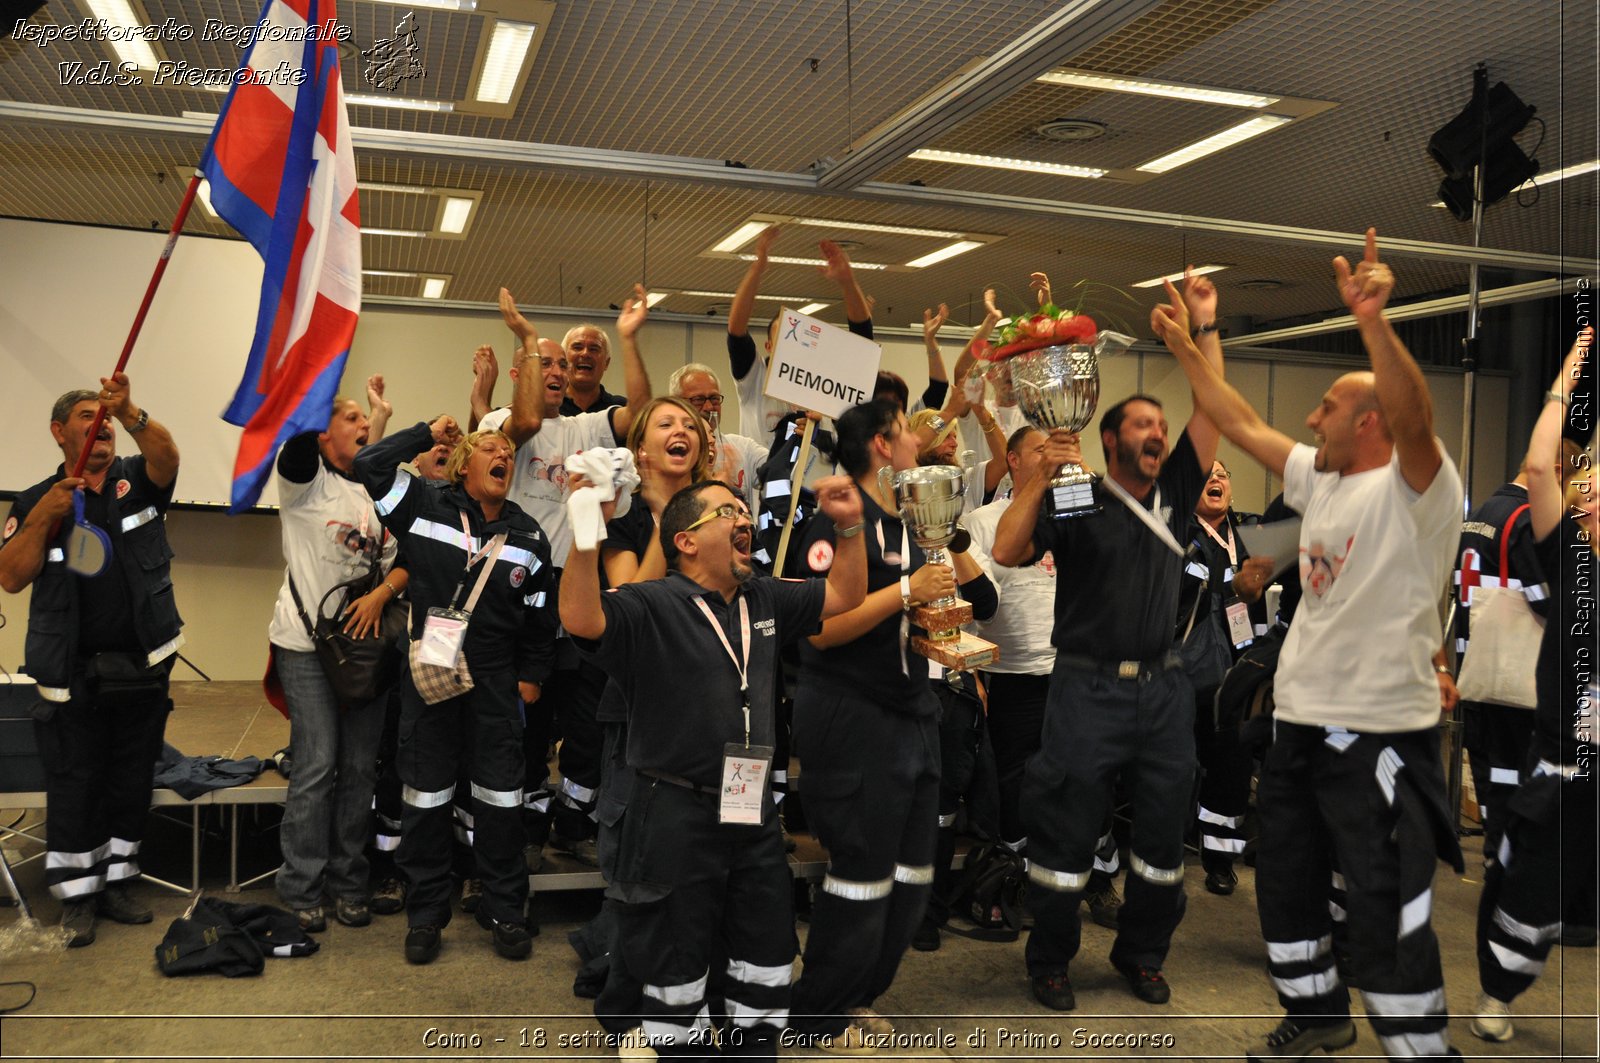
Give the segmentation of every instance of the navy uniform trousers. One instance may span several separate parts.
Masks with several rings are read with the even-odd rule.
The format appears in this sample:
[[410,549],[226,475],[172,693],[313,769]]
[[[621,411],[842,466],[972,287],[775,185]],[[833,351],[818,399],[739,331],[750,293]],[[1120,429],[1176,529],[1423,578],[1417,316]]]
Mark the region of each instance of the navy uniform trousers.
[[471,803],[471,840],[484,893],[477,914],[502,922],[523,922],[528,894],[528,876],[523,854],[523,729],[515,678],[509,670],[474,676],[475,687],[464,695],[431,705],[424,703],[407,676],[402,702],[397,763],[402,786],[402,829],[396,863],[410,881],[407,912],[409,926],[446,926],[451,918],[452,804],[464,766]]
[[1329,889],[1335,866],[1343,878],[1350,957],[1373,1028],[1390,1059],[1458,1057],[1449,1047],[1439,946],[1430,922],[1434,865],[1442,857],[1461,870],[1461,856],[1445,806],[1437,732],[1363,733],[1277,721],[1256,794],[1261,822],[1256,880],[1259,913],[1273,984],[1288,1015],[1316,1021],[1340,1021],[1349,1015],[1349,992],[1338,975],[1333,950]]
[[1119,775],[1131,802],[1130,874],[1111,958],[1116,965],[1162,968],[1173,933],[1185,913],[1183,836],[1194,779],[1193,692],[1174,655],[1170,667],[1142,668],[1136,677],[1122,678],[1101,668],[1090,669],[1059,654],[1050,686],[1040,752],[1029,761],[1022,796],[1024,822],[1028,832],[1030,903],[1036,921],[1025,948],[1030,977],[1064,973],[1080,948],[1080,905],[1111,808],[1114,787]]
[[[793,728],[795,749],[803,764],[800,786],[808,822],[829,853],[829,869],[814,902],[801,979],[795,987],[793,1028],[802,1034],[832,1036],[846,1028],[848,1009],[869,1007],[889,986],[922,918],[932,889],[938,818],[940,767],[936,712],[916,715],[888,710],[871,699],[802,687],[797,694]],[[932,707],[933,692],[919,693]]]

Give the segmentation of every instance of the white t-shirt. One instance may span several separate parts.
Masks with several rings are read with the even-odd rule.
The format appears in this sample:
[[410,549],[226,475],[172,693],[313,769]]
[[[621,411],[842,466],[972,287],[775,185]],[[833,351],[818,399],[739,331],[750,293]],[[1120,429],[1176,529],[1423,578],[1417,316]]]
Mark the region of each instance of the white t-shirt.
[[1437,725],[1440,695],[1430,660],[1443,641],[1439,602],[1449,581],[1463,513],[1463,491],[1458,472],[1447,455],[1427,490],[1419,495],[1405,483],[1396,456],[1384,467],[1352,475],[1315,472],[1313,447],[1299,443],[1287,459],[1284,478],[1284,503],[1304,514],[1298,554],[1303,597],[1288,634],[1275,681],[1276,717],[1287,722],[1378,733],[1420,730]]
[[372,499],[360,484],[330,471],[320,459],[312,480],[298,484],[278,474],[282,547],[287,566],[269,628],[269,640],[275,645],[292,651],[311,652],[315,649],[295,605],[288,581],[292,577],[309,619],[315,624],[318,606],[326,592],[339,583],[368,573],[373,555],[381,553],[381,571],[387,573],[393,565],[397,548],[396,538],[386,534],[377,517]]
[[744,498],[747,504],[754,507],[759,500],[757,496],[760,466],[767,460],[768,452],[766,447],[743,435],[719,433],[716,437],[716,456],[712,469],[712,477],[725,483]]
[[749,372],[735,380],[740,419],[740,427],[743,434],[768,442],[772,439],[778,423],[795,409],[789,404],[764,395],[767,380],[768,364],[763,353],[758,349]]
[[1047,675],[1052,672],[1056,651],[1050,640],[1053,627],[1056,586],[1056,567],[1050,550],[1029,566],[1013,568],[996,564],[990,556],[997,526],[1012,500],[1006,496],[970,512],[963,523],[973,540],[969,552],[995,585],[1000,602],[992,619],[970,625],[971,631],[1001,647],[1000,659],[983,670],[1008,674]]
[[[568,457],[596,447],[609,448],[615,445],[609,409],[570,416],[544,417],[539,432],[518,447],[514,475],[509,497],[537,521],[550,543],[553,567],[563,568],[572,540],[565,504],[570,495],[566,465]],[[509,407],[490,412],[480,423],[480,430],[502,430],[510,412]]]

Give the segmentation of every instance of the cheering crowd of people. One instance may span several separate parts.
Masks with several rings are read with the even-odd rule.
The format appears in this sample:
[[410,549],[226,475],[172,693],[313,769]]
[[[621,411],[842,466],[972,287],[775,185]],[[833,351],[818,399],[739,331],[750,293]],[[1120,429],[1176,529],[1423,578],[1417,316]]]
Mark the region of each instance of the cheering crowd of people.
[[[936,950],[952,915],[957,823],[1018,872],[979,906],[1002,929],[1026,909],[1028,985],[1043,1007],[1071,1011],[1083,912],[1117,931],[1108,960],[1142,1003],[1168,1003],[1165,961],[1185,912],[1186,844],[1198,848],[1205,890],[1231,896],[1250,839],[1268,971],[1286,1014],[1247,1058],[1294,1059],[1353,1043],[1352,984],[1389,1058],[1453,1058],[1431,899],[1437,861],[1462,868],[1436,725],[1455,700],[1441,605],[1454,576],[1463,613],[1485,587],[1510,588],[1546,614],[1533,705],[1467,704],[1470,746],[1491,836],[1478,933],[1481,993],[1471,1031],[1487,1041],[1513,1037],[1510,1003],[1533,982],[1565,925],[1575,939],[1594,926],[1593,634],[1565,621],[1593,614],[1596,511],[1578,416],[1593,401],[1587,331],[1568,353],[1531,435],[1522,472],[1464,526],[1461,477],[1438,439],[1425,377],[1384,314],[1395,281],[1370,230],[1360,261],[1334,260],[1335,284],[1363,340],[1370,368],[1336,378],[1306,420],[1310,446],[1272,428],[1226,379],[1213,282],[1169,283],[1149,322],[1189,379],[1195,412],[1174,438],[1159,400],[1137,393],[1105,407],[1097,454],[1074,433],[1028,424],[1015,405],[977,385],[971,344],[947,375],[936,337],[947,311],[926,313],[929,387],[914,401],[904,380],[881,372],[875,395],[816,432],[812,469],[799,466],[806,413],[763,396],[778,321],[753,340],[750,317],[777,229],[763,234],[728,318],[729,375],[744,435],[725,431],[720,368],[685,364],[656,396],[640,351],[646,292],[625,299],[615,325],[626,394],[603,389],[613,340],[595,324],[545,339],[502,288],[499,309],[515,340],[509,406],[494,407],[499,368],[491,347],[476,350],[466,428],[448,413],[391,433],[382,377],[368,380],[368,404],[338,399],[325,430],[292,438],[277,457],[285,575],[268,630],[293,756],[276,890],[308,934],[404,910],[406,961],[432,963],[456,910],[470,912],[509,961],[533,952],[529,881],[549,846],[605,875],[605,908],[582,937],[596,1013],[624,1058],[774,1056],[784,1036],[836,1053],[870,1054],[895,1031],[875,1009],[908,948]],[[48,881],[77,947],[94,941],[96,919],[150,921],[130,891],[151,786],[130,750],[158,750],[179,628],[162,521],[179,467],[177,446],[117,375],[58,401],[50,421],[65,464],[15,501],[0,546],[0,587],[32,590],[25,662],[43,697],[36,719],[49,780]],[[1251,557],[1218,444],[1225,437],[1283,482],[1277,509],[1300,518],[1298,558]],[[964,466],[962,527],[944,561],[931,560],[895,490],[915,469]],[[916,609],[955,595],[971,605],[970,631],[999,647],[998,660],[957,672],[918,652]],[[786,827],[811,831],[829,855],[800,953]],[[822,275],[840,288],[851,333],[872,337],[871,305],[840,248],[824,241]],[[1056,514],[1050,479],[1071,463],[1102,465],[1086,515]],[[1243,668],[1270,678],[1270,698],[1231,696]],[[140,454],[116,456],[116,423]],[[980,340],[1000,319],[990,294]]]

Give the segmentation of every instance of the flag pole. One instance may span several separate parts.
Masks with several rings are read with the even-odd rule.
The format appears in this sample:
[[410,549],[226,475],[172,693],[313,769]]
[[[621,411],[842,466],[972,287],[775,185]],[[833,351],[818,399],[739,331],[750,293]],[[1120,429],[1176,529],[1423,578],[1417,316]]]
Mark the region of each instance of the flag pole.
[[[197,169],[191,178],[139,308],[133,321],[112,376],[124,371],[180,234],[197,193],[202,176]],[[71,474],[73,478],[81,477],[95,438],[106,417],[105,406],[99,406],[85,441]]]

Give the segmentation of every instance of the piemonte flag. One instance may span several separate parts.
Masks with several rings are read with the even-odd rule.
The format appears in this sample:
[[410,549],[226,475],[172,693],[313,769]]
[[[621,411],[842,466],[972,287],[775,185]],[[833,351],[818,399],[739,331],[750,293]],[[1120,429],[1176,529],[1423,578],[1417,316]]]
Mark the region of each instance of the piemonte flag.
[[230,512],[247,509],[258,499],[280,445],[294,434],[327,427],[360,309],[361,249],[354,155],[341,85],[334,0],[267,0],[262,9],[256,38],[245,53],[199,167],[210,183],[211,207],[257,249],[265,265],[254,338],[243,378],[223,419],[244,429],[235,465]]

